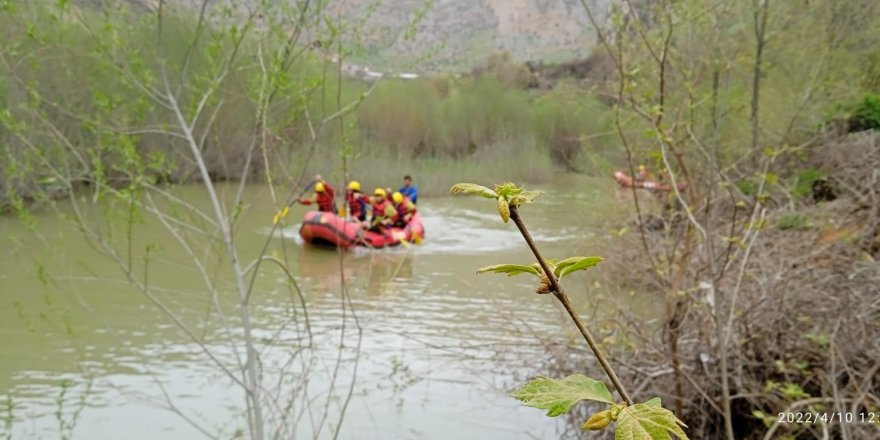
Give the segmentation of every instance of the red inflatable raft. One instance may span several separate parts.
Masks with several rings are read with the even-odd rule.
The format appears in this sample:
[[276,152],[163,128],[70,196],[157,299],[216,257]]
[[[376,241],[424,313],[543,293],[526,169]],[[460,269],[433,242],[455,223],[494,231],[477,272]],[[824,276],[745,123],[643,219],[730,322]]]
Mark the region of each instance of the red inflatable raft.
[[[667,192],[672,190],[672,185],[665,183],[661,183],[654,181],[644,180],[646,181],[636,181],[630,176],[621,171],[615,171],[613,175],[615,179],[621,187],[631,188],[631,187],[648,189],[654,191]],[[687,187],[687,183],[683,182],[678,182],[678,190],[683,192]]]
[[362,246],[370,248],[380,248],[400,245],[403,242],[410,243],[424,239],[424,230],[418,211],[404,228],[396,227],[386,229],[383,233],[363,230],[358,223],[348,222],[343,218],[329,212],[310,211],[305,214],[299,233],[306,243],[333,246],[349,249],[355,246]]

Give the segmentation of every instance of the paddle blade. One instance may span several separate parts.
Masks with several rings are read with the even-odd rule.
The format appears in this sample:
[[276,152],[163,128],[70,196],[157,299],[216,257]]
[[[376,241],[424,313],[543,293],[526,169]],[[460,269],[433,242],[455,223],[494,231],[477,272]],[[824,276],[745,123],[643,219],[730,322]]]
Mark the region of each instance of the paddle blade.
[[399,231],[396,231],[392,232],[392,237],[397,240],[406,247],[410,247],[411,245],[406,239],[405,233]]

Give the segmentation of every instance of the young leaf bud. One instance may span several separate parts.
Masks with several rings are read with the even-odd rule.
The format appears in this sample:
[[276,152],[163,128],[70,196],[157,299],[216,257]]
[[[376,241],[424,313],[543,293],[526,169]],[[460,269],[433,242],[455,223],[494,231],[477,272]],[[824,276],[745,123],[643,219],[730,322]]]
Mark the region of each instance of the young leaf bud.
[[612,417],[611,410],[606,410],[593,414],[581,427],[582,430],[590,430],[597,431],[605,429],[612,421]]

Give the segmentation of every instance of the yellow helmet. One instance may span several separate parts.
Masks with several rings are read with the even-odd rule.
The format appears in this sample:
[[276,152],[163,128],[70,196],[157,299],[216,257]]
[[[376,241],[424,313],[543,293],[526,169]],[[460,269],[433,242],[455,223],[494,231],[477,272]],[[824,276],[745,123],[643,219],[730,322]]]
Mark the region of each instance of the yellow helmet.
[[374,191],[373,195],[376,196],[383,197],[383,198],[387,196],[387,194],[385,190],[381,188],[376,188]]
[[400,203],[403,201],[404,197],[401,192],[394,192],[392,196],[393,201],[396,203]]
[[355,181],[350,181],[347,187],[350,190],[356,191],[360,191],[361,190],[361,186],[359,182]]
[[638,167],[639,170],[645,170],[646,168],[647,167],[643,164],[640,164]]
[[319,182],[315,184],[315,191],[318,192],[324,192],[325,190],[324,184],[321,182]]

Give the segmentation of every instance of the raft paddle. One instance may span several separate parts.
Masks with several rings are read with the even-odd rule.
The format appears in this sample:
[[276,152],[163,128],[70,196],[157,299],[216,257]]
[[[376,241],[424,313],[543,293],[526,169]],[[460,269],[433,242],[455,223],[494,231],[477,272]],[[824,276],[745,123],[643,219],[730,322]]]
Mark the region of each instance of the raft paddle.
[[406,235],[404,232],[400,231],[392,231],[391,233],[391,237],[398,240],[400,244],[402,244],[407,248],[411,247],[411,244],[407,241],[405,237]]
[[293,204],[295,201],[299,199],[317,183],[316,179],[312,179],[303,189],[298,196],[297,196],[291,200],[288,204],[289,205]]
[[276,224],[287,215],[290,206],[291,206],[305,194],[309,190],[315,185],[316,181],[315,178],[308,183],[296,197],[292,197],[278,213],[276,213],[273,219],[273,225]]

